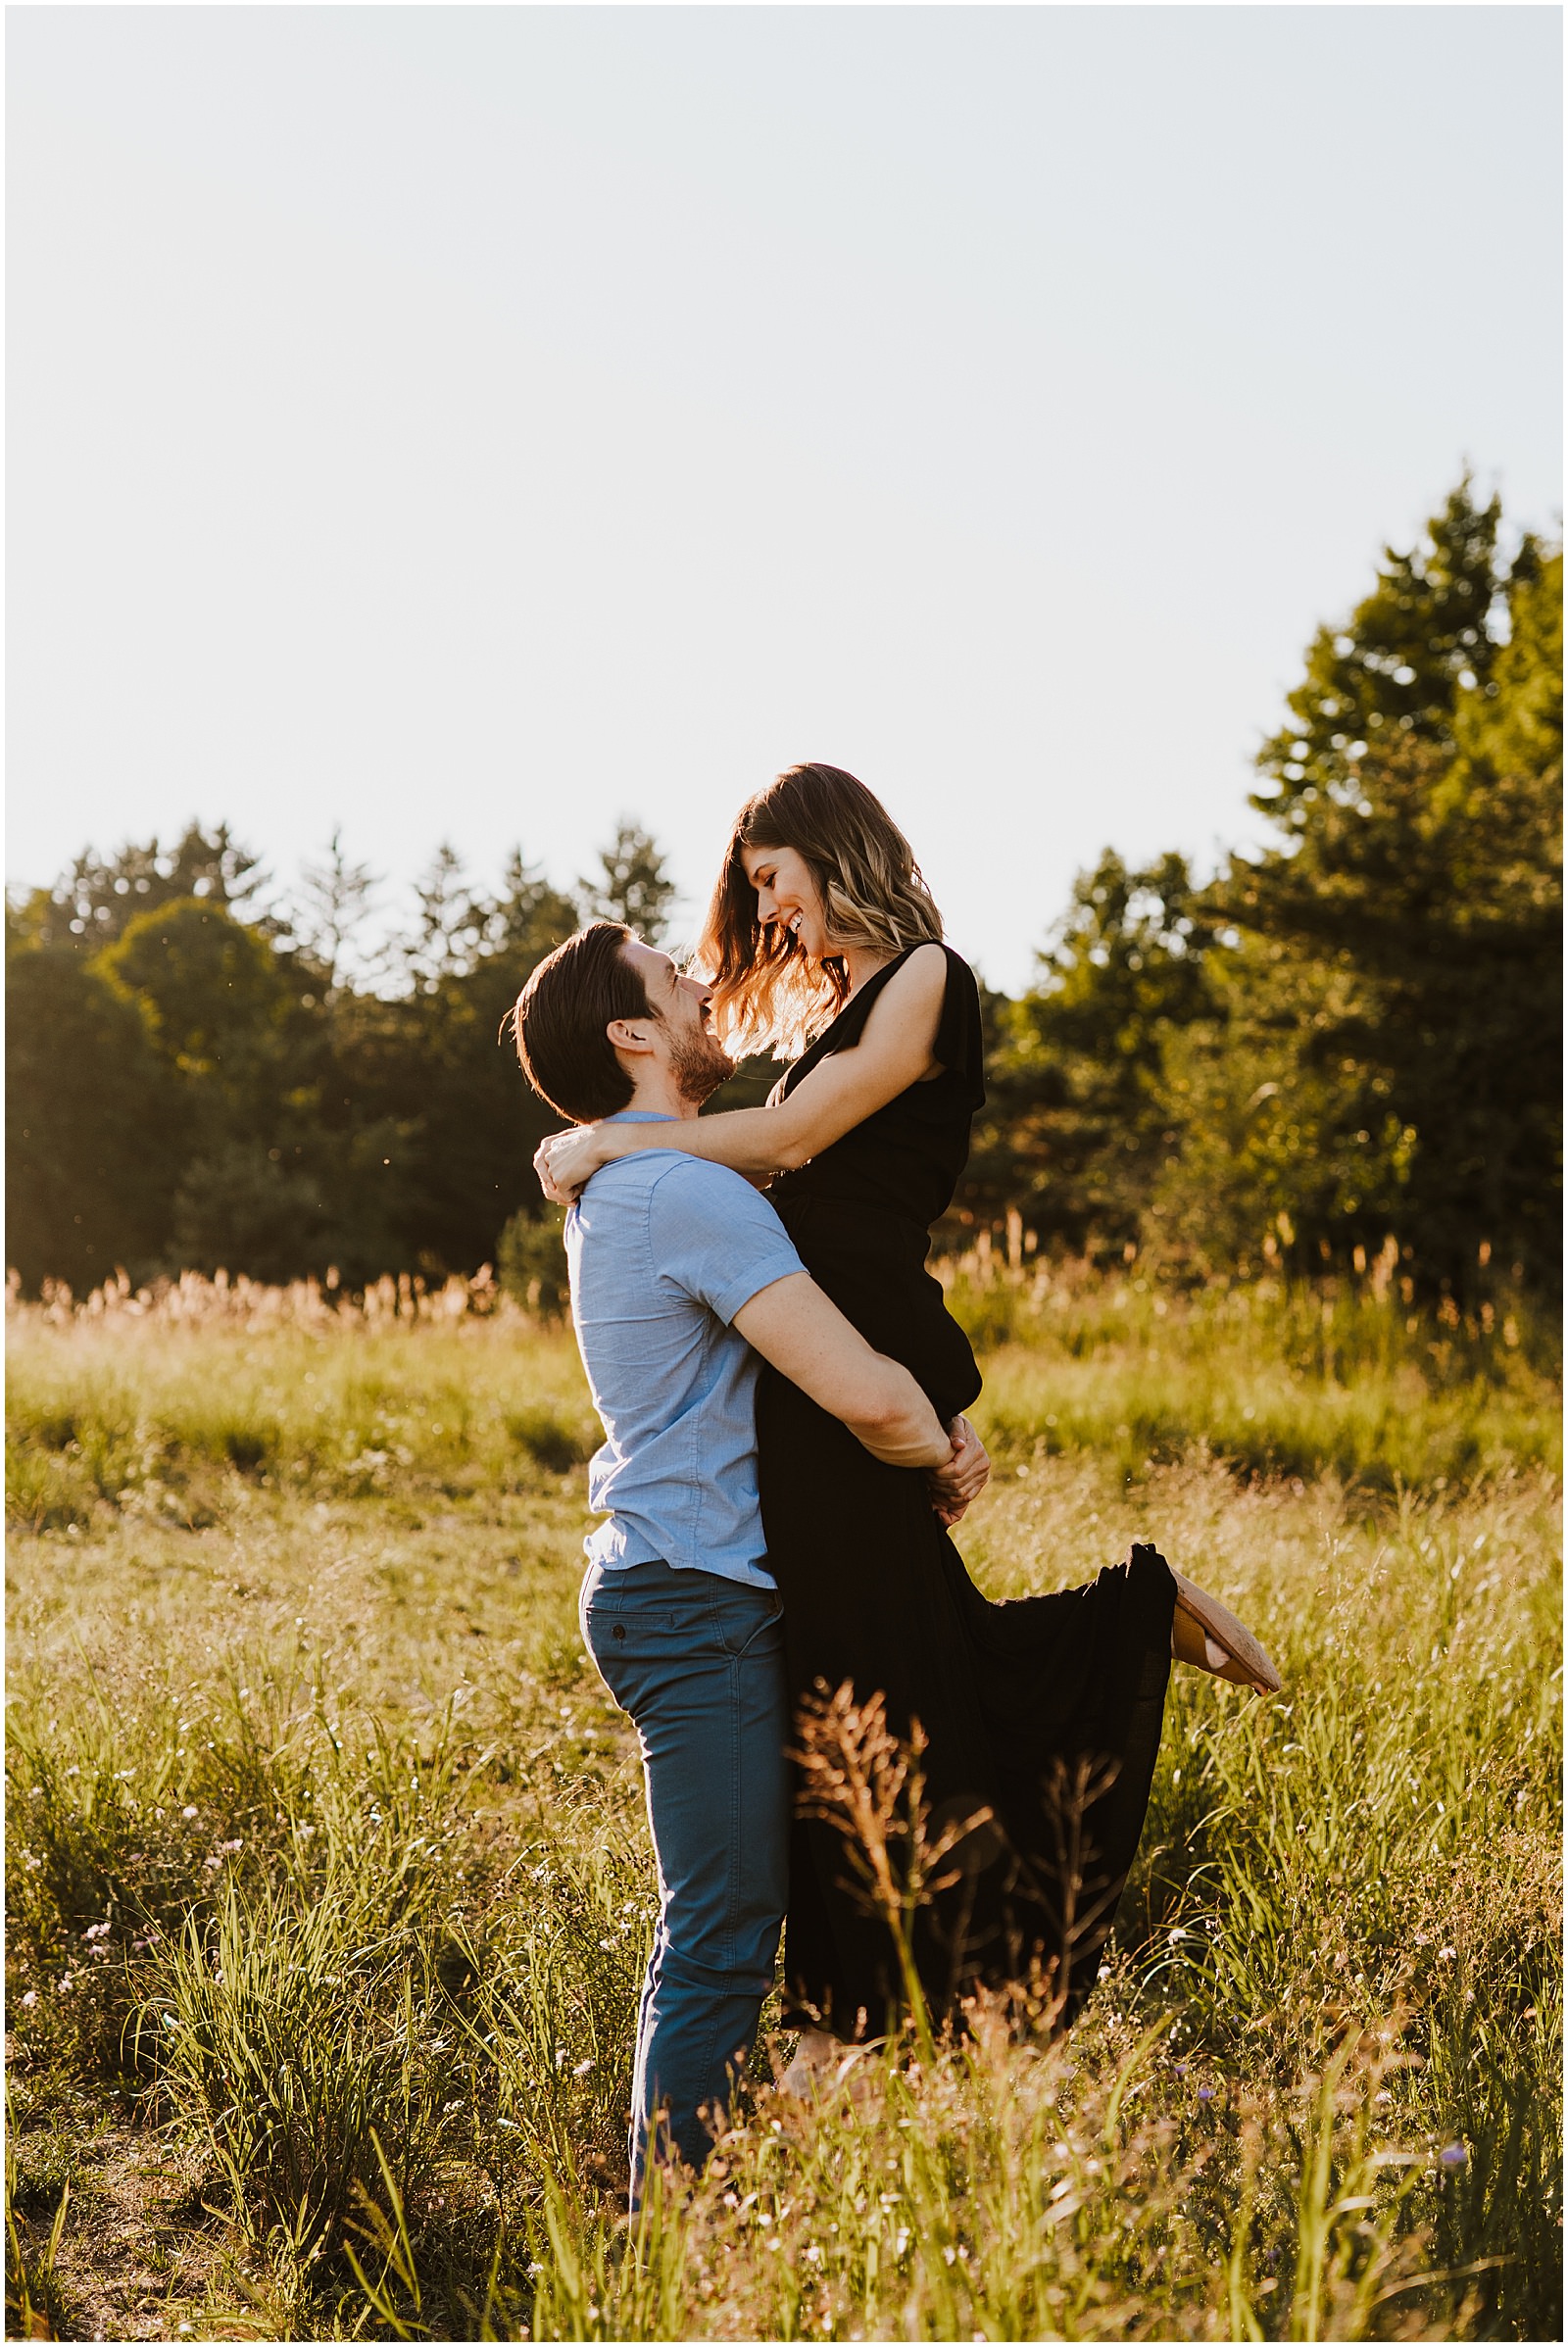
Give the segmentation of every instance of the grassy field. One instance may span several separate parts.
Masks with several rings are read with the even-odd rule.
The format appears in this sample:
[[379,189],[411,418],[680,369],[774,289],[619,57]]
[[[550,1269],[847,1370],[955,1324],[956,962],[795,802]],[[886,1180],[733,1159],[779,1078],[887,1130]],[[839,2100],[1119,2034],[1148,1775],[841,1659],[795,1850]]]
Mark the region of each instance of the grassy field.
[[969,1269],[954,1296],[984,1349],[995,1482],[958,1536],[994,1594],[1074,1582],[1145,1537],[1248,1615],[1288,1673],[1276,1705],[1178,1673],[1146,1839],[1102,1983],[1071,2036],[1054,2043],[1027,2005],[978,2014],[961,2043],[891,2046],[850,2093],[809,2114],[773,2094],[765,2044],[740,2120],[700,2187],[619,2225],[629,2044],[654,1898],[633,1743],[579,1651],[573,1610],[593,1425],[569,1339],[510,1314],[386,1289],[364,1313],[316,1295],[184,1286],[157,1308],[18,1309],[9,1322],[8,2335],[135,2338],[1553,2338],[1561,2335],[1558,1408],[1551,1338],[1514,1304],[1426,1320],[1373,1279],[1329,1300],[1260,1288],[1183,1298],[1127,1279]]

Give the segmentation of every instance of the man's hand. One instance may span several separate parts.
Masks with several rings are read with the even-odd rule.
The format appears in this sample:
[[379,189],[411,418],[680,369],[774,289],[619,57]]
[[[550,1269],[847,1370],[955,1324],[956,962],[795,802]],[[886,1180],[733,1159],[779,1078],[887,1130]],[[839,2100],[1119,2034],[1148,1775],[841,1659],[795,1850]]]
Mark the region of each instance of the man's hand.
[[594,1172],[606,1161],[597,1149],[597,1128],[591,1124],[555,1133],[544,1140],[534,1154],[533,1165],[546,1198],[563,1205],[571,1204]]
[[956,1523],[989,1481],[990,1463],[988,1454],[968,1420],[960,1414],[948,1430],[953,1443],[952,1457],[945,1464],[928,1472],[927,1480],[931,1492],[934,1511],[946,1528]]

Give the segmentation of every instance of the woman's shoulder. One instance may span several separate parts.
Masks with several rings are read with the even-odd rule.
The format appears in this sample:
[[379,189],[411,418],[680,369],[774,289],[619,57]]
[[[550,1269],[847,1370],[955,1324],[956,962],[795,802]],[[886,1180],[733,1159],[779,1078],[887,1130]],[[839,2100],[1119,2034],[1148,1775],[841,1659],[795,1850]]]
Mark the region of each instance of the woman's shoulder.
[[891,968],[881,992],[910,1006],[978,1002],[978,987],[971,967],[957,951],[944,941],[927,941],[907,951]]
[[[939,1002],[951,978],[950,948],[937,941],[926,941],[906,950],[882,974],[882,994],[907,1002],[925,1000]],[[959,960],[959,969],[967,967]]]

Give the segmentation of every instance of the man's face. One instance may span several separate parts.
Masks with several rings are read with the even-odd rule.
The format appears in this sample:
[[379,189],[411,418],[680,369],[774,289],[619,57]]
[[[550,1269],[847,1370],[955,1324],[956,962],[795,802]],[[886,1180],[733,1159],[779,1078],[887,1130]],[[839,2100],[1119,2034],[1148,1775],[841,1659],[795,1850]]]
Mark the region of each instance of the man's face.
[[707,1100],[734,1071],[735,1063],[708,1030],[709,990],[699,982],[681,974],[667,954],[633,938],[622,949],[623,957],[642,977],[651,1009],[657,1014],[652,1035],[683,1099],[695,1106]]

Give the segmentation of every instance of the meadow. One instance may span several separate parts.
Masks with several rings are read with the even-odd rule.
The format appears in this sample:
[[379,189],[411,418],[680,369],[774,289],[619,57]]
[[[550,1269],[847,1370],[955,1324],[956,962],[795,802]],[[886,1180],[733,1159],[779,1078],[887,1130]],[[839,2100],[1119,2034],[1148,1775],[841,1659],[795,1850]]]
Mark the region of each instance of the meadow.
[[1561,2337],[1560,1406],[1555,1335],[1514,1297],[1429,1313],[1400,1296],[1392,1260],[1330,1292],[1264,1283],[1180,1295],[1141,1275],[970,1259],[952,1292],[983,1353],[994,1482],[957,1536],[992,1594],[1073,1583],[1148,1538],[1252,1622],[1288,1679],[1275,1704],[1177,1672],[1146,1837],[1098,1991],[1064,2039],[1027,1996],[975,2012],[962,2037],[895,2042],[809,2110],[771,2087],[789,2041],[766,2028],[736,2121],[702,2182],[654,2196],[634,2230],[621,2220],[629,2043],[655,1900],[633,1739],[580,1652],[574,1609],[593,1422],[569,1336],[478,1289],[382,1285],[364,1298],[188,1279],[164,1295],[13,1306],[9,1329],[8,2336],[124,2338],[1544,2339]]

